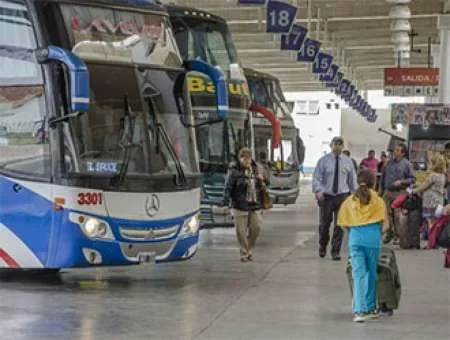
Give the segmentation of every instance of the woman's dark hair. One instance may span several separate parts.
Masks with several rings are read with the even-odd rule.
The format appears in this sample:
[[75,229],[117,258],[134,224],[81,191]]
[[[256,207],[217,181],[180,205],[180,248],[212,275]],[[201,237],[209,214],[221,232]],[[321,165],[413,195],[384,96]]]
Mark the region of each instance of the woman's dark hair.
[[358,172],[357,178],[357,182],[359,186],[354,195],[354,197],[358,199],[363,205],[368,205],[371,200],[371,194],[370,190],[374,188],[375,184],[375,177],[373,173],[368,169],[363,169]]

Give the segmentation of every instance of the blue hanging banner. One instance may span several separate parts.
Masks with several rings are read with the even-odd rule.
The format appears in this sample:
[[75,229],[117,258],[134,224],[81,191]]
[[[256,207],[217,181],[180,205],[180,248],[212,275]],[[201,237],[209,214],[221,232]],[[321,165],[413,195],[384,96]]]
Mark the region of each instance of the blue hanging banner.
[[344,94],[344,100],[348,103],[350,103],[351,98],[355,89],[355,86],[353,84],[349,84],[351,85],[348,88],[347,93]]
[[342,80],[344,75],[343,73],[338,71],[336,76],[333,82],[326,83],[326,87],[335,88],[337,88]]
[[289,33],[296,17],[297,7],[288,4],[283,2],[275,1],[269,1],[267,6],[266,29],[267,33]]
[[294,24],[289,34],[283,34],[281,38],[281,50],[293,50],[297,51],[300,50],[306,38],[308,32],[307,28],[300,25]]
[[353,105],[354,110],[355,109],[359,108],[359,105],[362,100],[362,96],[358,94],[356,99]]
[[312,39],[306,38],[306,39],[300,50],[297,57],[297,61],[302,62],[314,62],[319,52],[321,46],[321,42]]
[[267,0],[238,0],[238,4],[250,4],[265,5],[266,1]]
[[313,64],[313,73],[318,74],[323,74],[327,73],[330,68],[332,64],[333,58],[333,56],[329,54],[321,52],[319,52]]
[[332,64],[330,68],[327,73],[323,74],[320,75],[320,81],[323,82],[333,82],[335,79],[337,75],[339,67],[335,64]]
[[347,95],[350,84],[350,81],[347,79],[342,79],[342,80],[336,90],[336,93],[342,97],[343,99],[345,95]]

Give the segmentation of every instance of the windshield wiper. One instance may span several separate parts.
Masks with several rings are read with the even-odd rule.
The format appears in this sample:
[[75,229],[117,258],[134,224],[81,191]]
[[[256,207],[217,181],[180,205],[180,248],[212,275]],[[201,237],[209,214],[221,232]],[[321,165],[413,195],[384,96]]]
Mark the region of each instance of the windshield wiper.
[[[170,138],[167,133],[164,127],[158,120],[152,104],[151,98],[148,98],[149,111],[153,121],[153,125],[156,129],[156,152],[159,153],[161,152],[161,144],[160,140],[162,139],[169,152],[170,155],[175,165],[177,171],[176,184],[180,186],[186,184],[186,177],[180,161],[172,145]],[[153,128],[150,124],[148,128]]]
[[124,106],[123,129],[123,133],[120,142],[117,144],[124,150],[124,154],[122,164],[119,174],[111,178],[111,185],[119,188],[121,187],[125,178],[129,165],[131,158],[131,149],[136,146],[133,143],[134,132],[134,128],[131,115],[131,109],[129,105],[128,97],[126,94],[124,97]]

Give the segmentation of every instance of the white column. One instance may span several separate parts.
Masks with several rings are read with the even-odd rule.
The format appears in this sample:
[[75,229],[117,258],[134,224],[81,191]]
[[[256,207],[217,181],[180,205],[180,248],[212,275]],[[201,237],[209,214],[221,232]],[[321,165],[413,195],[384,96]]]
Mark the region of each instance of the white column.
[[[440,59],[440,45],[436,44],[432,44],[431,47],[432,66],[439,69],[441,60]],[[437,104],[441,101],[440,100],[439,96],[428,96],[425,98],[425,102],[429,104]]]
[[438,17],[438,28],[440,31],[440,56],[439,95],[439,99],[440,103],[446,104],[450,104],[450,14],[443,14]]

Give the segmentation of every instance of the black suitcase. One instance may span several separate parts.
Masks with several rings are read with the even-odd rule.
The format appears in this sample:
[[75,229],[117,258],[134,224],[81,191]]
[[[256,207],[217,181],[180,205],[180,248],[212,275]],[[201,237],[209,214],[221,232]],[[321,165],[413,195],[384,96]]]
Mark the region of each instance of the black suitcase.
[[[390,309],[393,310],[398,309],[401,296],[401,285],[398,267],[395,254],[393,250],[387,247],[383,247],[379,258],[377,274],[377,297],[378,307],[382,310]],[[353,296],[353,289],[352,268],[350,258],[347,265],[347,275],[352,296]]]
[[423,222],[422,213],[421,209],[408,210],[406,211],[399,209],[396,210],[398,224],[397,227],[397,231],[399,238],[399,244],[402,249],[420,249],[420,233]]

